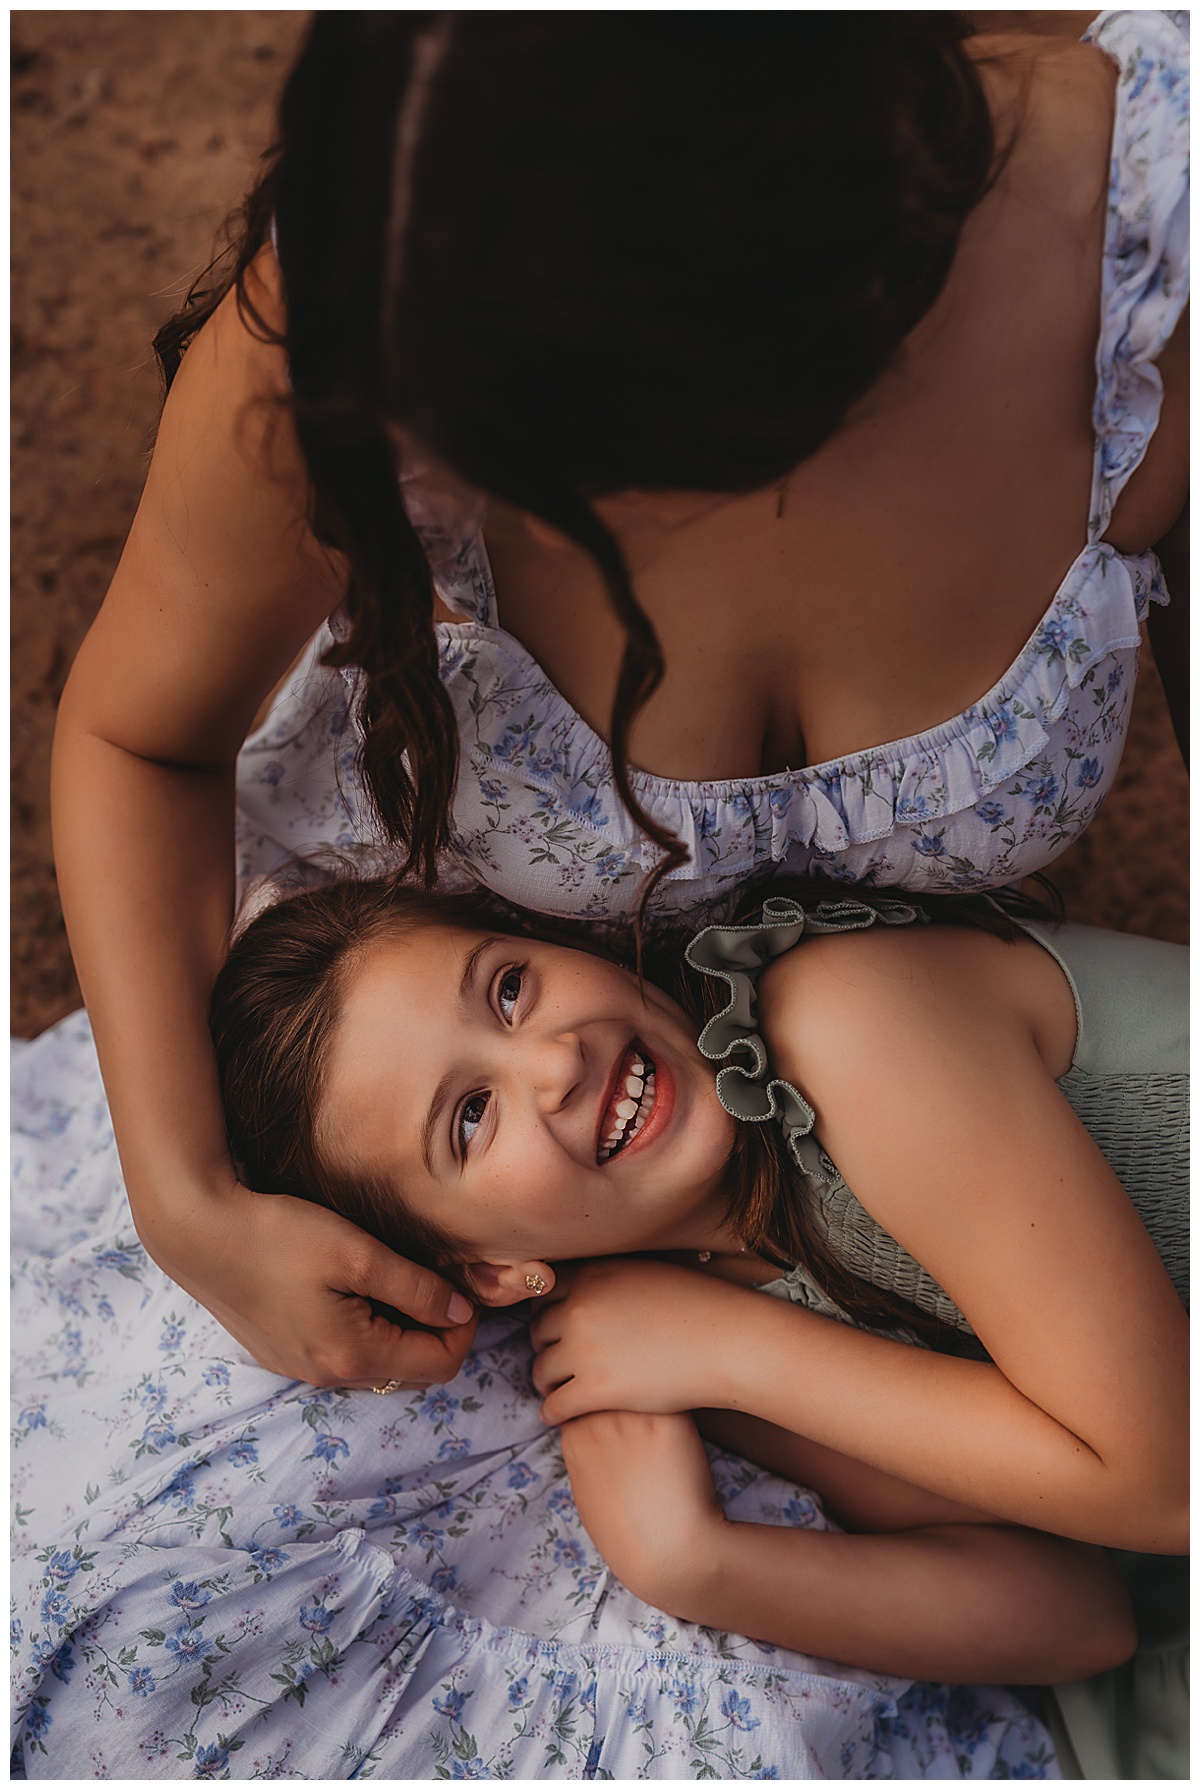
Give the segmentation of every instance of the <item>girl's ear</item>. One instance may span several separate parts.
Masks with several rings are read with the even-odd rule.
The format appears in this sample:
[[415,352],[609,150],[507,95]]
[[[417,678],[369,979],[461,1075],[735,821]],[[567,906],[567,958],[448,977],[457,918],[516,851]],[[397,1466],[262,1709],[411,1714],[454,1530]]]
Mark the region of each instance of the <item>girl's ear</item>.
[[548,1263],[541,1261],[524,1261],[515,1263],[476,1262],[465,1265],[465,1271],[476,1297],[483,1305],[501,1307],[542,1296],[550,1291],[555,1283],[554,1271]]

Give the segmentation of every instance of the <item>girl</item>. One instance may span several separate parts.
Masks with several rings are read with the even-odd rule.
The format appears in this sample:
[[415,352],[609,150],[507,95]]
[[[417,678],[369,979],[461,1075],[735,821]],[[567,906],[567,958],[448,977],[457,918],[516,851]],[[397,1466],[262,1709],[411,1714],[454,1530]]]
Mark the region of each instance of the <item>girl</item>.
[[[545,1420],[567,1423],[564,1442],[585,1524],[619,1575],[671,1612],[892,1671],[1027,1678],[1080,1675],[1040,1598],[1062,1596],[1064,1555],[1026,1577],[1016,1569],[1029,1536],[960,1527],[990,1517],[1086,1542],[1172,1554],[1186,1549],[1186,1317],[1160,1249],[1181,1281],[1186,956],[1180,948],[1067,927],[1055,936],[984,908],[978,926],[913,926],[918,910],[879,899],[813,907],[773,899],[756,925],[707,929],[687,949],[687,963],[733,996],[696,1037],[700,990],[683,974],[692,1012],[617,964],[459,899],[417,897],[383,881],[337,885],[283,902],[250,922],[217,980],[212,1023],[232,1146],[250,1184],[325,1202],[494,1303],[546,1299],[534,1331]],[[723,1439],[816,1483],[851,1520],[905,1535],[819,1542],[722,1524],[687,1411],[711,1408]],[[555,1277],[555,1260],[661,1250],[734,1260],[734,1282],[659,1261],[600,1262]],[[1128,1177],[1156,1243],[1072,1103],[1114,1159],[1151,1164]],[[1075,1580],[1062,1611],[1093,1614]],[[715,1091],[707,1058],[725,1061]],[[788,1302],[761,1299],[757,1279]]]
[[[1143,616],[1167,597],[1154,544],[1177,545],[1186,476],[1186,23],[1175,14],[1102,14],[1083,41],[971,36],[958,14],[673,13],[340,13],[319,16],[283,99],[279,152],[251,200],[233,276],[207,283],[159,341],[170,387],[142,505],[106,603],[76,662],[61,708],[55,767],[56,851],[64,909],[101,1056],[136,1222],[151,1254],[274,1370],[312,1380],[444,1378],[470,1342],[448,1289],[326,1212],[273,1206],[237,1182],[226,1152],[204,1013],[230,920],[237,754],[281,681],[280,699],[243,751],[239,794],[245,867],[270,871],[284,852],[366,838],[430,877],[458,868],[539,912],[600,917],[706,914],[755,873],[786,867],[919,889],[999,887],[1047,863],[1089,823],[1121,756]],[[437,1327],[401,1335],[368,1297]],[[250,1231],[262,1247],[233,1257],[217,1239]]]

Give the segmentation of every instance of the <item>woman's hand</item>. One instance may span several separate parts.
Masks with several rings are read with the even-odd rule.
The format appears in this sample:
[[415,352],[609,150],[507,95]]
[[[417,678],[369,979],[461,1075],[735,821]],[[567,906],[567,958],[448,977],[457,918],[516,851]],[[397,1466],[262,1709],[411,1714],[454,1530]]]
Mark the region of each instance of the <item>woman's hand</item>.
[[[164,1271],[199,1300],[266,1369],[315,1384],[369,1388],[397,1381],[406,1388],[448,1382],[458,1373],[478,1325],[468,1303],[433,1272],[408,1262],[340,1216],[304,1200],[282,1195],[260,1195],[236,1184],[210,1199],[173,1210],[170,1227],[157,1238],[143,1233],[143,1240]],[[431,1330],[403,1328],[372,1311],[371,1300],[392,1308]]]
[[623,1585],[645,1601],[667,1610],[695,1593],[725,1522],[703,1444],[690,1416],[608,1411],[573,1419],[562,1426],[562,1446],[575,1500],[583,1525],[605,1561]]
[[544,1398],[541,1417],[550,1425],[588,1412],[612,1410],[671,1413],[725,1403],[723,1363],[728,1359],[731,1339],[751,1320],[760,1298],[748,1289],[661,1262],[626,1258],[597,1260],[565,1268],[536,1315],[531,1332],[535,1348],[534,1383]]

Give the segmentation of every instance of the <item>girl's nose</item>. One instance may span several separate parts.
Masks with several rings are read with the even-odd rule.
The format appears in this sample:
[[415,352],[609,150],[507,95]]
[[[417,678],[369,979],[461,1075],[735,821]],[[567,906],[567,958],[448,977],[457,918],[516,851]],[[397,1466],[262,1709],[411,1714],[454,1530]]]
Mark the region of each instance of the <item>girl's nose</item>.
[[527,1053],[522,1067],[530,1088],[550,1110],[556,1110],[567,1103],[573,1093],[585,1078],[586,1066],[580,1037],[575,1031],[555,1031],[526,1039]]

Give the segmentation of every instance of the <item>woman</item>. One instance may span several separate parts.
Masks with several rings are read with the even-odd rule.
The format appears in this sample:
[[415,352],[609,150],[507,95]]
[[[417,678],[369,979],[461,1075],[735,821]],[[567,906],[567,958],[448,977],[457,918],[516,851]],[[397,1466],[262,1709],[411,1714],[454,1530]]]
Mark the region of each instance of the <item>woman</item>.
[[[1142,612],[1165,593],[1151,547],[1171,534],[1183,505],[1184,35],[1169,15],[1105,15],[1086,44],[961,39],[952,16],[893,15],[866,37],[850,14],[675,19],[592,15],[334,15],[319,21],[285,95],[281,159],[256,196],[239,262],[257,329],[220,292],[164,348],[174,381],[141,509],[113,587],[64,695],[56,762],[56,841],[65,912],[99,1042],[138,1228],[154,1257],[277,1372],[355,1385],[446,1378],[470,1341],[446,1289],[329,1215],[250,1195],[227,1162],[203,1013],[228,921],[235,756],[264,700],[329,615],[341,613],[250,747],[241,806],[274,853],[346,833],[329,737],[361,694],[366,827],[427,877],[451,859],[528,906],[604,917],[706,907],[774,864],[915,887],[990,887],[1039,868],[1087,824],[1119,758]],[[410,508],[436,550],[437,587],[394,483],[424,458]],[[398,1335],[366,1297],[442,1328]],[[486,562],[468,521],[474,490],[487,493]],[[361,665],[364,686],[315,668],[326,645],[333,665]]]

